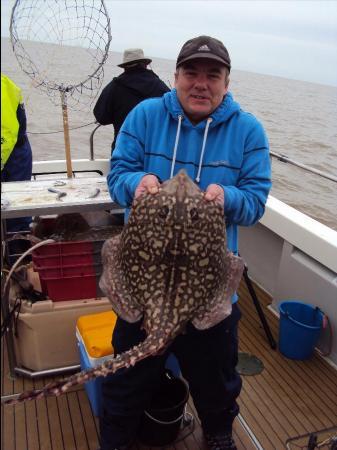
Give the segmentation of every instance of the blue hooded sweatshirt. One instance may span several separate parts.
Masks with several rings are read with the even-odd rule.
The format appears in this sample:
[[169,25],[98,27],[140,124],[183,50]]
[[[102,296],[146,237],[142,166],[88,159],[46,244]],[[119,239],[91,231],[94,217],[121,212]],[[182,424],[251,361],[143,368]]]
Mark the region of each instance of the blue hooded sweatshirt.
[[214,183],[219,184],[224,190],[225,201],[224,208],[227,232],[227,244],[229,249],[237,254],[238,248],[237,225],[249,226],[255,224],[262,216],[271,184],[271,175],[268,140],[261,124],[252,114],[243,111],[230,93],[226,94],[221,104],[208,118],[195,125],[186,116],[178,99],[175,88],[162,97],[145,100],[139,104],[129,113],[118,135],[111,162],[111,170],[107,178],[109,190],[113,200],[122,206],[130,207],[137,187],[143,176],[152,173],[162,182],[177,174],[182,167],[203,191],[208,185]]

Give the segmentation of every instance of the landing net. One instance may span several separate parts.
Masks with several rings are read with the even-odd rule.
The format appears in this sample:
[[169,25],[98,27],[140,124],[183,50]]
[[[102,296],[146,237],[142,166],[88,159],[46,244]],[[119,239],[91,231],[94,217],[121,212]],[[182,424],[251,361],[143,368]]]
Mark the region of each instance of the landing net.
[[[110,22],[104,2],[100,0],[16,0],[12,13],[10,27],[10,33],[13,50],[21,68],[33,81],[33,85],[46,93],[53,103],[61,105],[62,109],[65,149],[68,179],[72,177],[72,164],[71,160],[68,115],[68,106],[79,111],[92,102],[101,86],[103,78],[103,66],[107,58],[111,39]],[[67,58],[63,49],[67,46]],[[69,47],[73,50],[69,58]]]
[[[67,92],[67,105],[73,109],[81,109],[91,103],[97,94],[103,80],[103,66],[107,58],[111,39],[110,22],[104,2],[99,0],[17,0],[12,11],[10,30],[11,41],[14,53],[22,70],[33,80],[33,85],[46,93],[56,105],[62,103],[60,92]],[[65,57],[64,46],[71,46],[73,58]]]

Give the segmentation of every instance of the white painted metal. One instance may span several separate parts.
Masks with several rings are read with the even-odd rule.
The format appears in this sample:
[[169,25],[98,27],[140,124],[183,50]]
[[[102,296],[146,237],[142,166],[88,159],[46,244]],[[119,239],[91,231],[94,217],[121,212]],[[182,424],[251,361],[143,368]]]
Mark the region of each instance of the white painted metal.
[[270,196],[267,203],[265,213],[260,222],[269,229],[322,264],[337,273],[337,232],[286,204],[275,198]]

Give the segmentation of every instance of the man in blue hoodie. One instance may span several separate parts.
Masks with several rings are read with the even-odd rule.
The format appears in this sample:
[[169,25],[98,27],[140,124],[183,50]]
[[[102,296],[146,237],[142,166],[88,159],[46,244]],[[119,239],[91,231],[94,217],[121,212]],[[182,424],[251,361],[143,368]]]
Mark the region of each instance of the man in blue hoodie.
[[[113,200],[128,208],[134,197],[147,192],[155,194],[158,190],[161,182],[170,178],[183,168],[206,193],[205,198],[223,203],[226,219],[228,249],[238,254],[238,225],[247,226],[255,224],[262,216],[271,184],[271,177],[268,141],[262,126],[254,116],[242,110],[228,90],[231,65],[229,54],[221,41],[208,36],[199,36],[188,41],[184,44],[177,58],[174,89],[160,98],[143,101],[127,116],[118,136],[107,182]],[[232,314],[217,325],[207,330],[199,331],[189,324],[185,334],[177,337],[168,350],[176,355],[183,375],[188,381],[192,397],[199,416],[207,445],[212,450],[236,449],[232,436],[232,424],[239,411],[236,400],[241,390],[241,378],[235,369],[238,359],[238,324],[241,314],[234,295]],[[102,450],[124,449],[136,435],[142,413],[150,398],[158,376],[165,362],[166,354],[143,360],[132,368],[118,372],[103,383],[103,412],[100,423]],[[145,337],[140,323],[130,324],[119,318],[114,332],[113,341],[115,352],[120,353],[139,343]]]

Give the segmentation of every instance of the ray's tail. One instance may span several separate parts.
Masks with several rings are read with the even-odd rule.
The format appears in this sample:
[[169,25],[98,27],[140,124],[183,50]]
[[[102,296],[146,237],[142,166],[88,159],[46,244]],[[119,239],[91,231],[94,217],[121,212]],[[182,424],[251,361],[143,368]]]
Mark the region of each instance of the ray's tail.
[[100,376],[106,376],[122,368],[133,366],[138,362],[149,356],[157,354],[167,346],[169,339],[164,339],[162,332],[161,335],[151,334],[141,343],[129,350],[107,360],[102,365],[86,370],[82,371],[64,379],[49,383],[43,389],[32,390],[21,393],[18,397],[9,399],[2,401],[3,405],[13,405],[31,400],[35,400],[50,396],[58,396],[64,393],[73,387],[94,379]]

